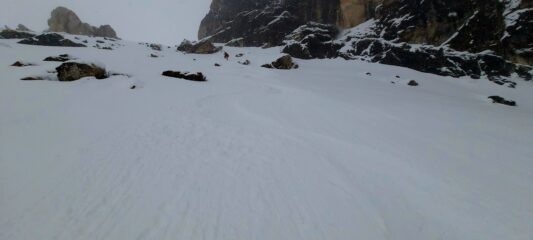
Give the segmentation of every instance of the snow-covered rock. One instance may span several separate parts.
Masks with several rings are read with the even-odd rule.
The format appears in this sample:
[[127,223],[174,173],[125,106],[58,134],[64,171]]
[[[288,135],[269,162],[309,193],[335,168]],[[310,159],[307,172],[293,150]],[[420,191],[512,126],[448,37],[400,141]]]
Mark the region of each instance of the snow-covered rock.
[[290,34],[286,36],[285,41],[286,45],[281,52],[289,54],[294,57],[303,59],[324,58],[332,58],[338,56],[338,50],[343,46],[335,41],[339,32],[338,28],[334,25],[321,24],[313,22],[310,22],[299,27]]

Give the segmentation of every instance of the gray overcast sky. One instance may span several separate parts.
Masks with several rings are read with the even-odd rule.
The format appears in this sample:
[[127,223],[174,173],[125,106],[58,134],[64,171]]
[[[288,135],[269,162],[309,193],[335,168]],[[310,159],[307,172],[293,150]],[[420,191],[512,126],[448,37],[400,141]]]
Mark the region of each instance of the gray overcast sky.
[[57,6],[64,6],[76,12],[81,20],[95,26],[110,24],[117,32],[120,37],[128,40],[157,42],[167,44],[179,44],[184,37],[193,40],[197,39],[197,32],[200,21],[207,14],[211,0],[0,0],[0,26],[7,25],[14,28],[19,22],[36,31],[41,31],[47,28],[47,20],[50,16],[50,12]]

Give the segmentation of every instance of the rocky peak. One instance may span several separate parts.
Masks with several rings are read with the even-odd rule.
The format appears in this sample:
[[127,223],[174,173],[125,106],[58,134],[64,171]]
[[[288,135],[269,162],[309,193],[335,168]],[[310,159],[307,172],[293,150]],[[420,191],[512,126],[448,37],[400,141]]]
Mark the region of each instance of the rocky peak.
[[21,31],[30,32],[31,30],[24,25],[22,24],[18,24],[16,29],[17,31]]
[[58,7],[51,12],[51,17],[48,21],[49,31],[54,32],[65,32],[71,34],[92,36],[103,37],[118,38],[116,33],[114,29],[109,25],[105,25],[98,27],[91,26],[90,24],[82,22],[78,16],[71,10],[64,7]]

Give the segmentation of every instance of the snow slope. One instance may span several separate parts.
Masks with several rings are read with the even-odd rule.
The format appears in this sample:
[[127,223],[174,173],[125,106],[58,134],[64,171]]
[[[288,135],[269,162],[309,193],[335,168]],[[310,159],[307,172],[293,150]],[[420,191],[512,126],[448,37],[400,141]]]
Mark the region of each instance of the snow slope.
[[[533,234],[533,83],[519,80],[516,89],[499,86],[486,80],[456,79],[425,74],[402,68],[341,59],[298,61],[301,69],[286,71],[259,68],[279,56],[279,49],[225,48],[230,54],[245,53],[243,59],[231,58],[229,62],[223,60],[222,53],[211,55],[186,55],[165,48],[160,58],[150,58],[151,49],[130,41],[113,51],[90,48],[61,48],[18,45],[15,40],[0,40],[0,240],[52,239],[56,240],[209,239],[288,239],[410,239],[501,239],[532,240]],[[111,71],[129,74],[131,78],[119,76],[104,80],[86,79],[69,83],[54,81],[19,81],[22,77],[47,74],[60,63],[41,62],[47,56],[68,53],[85,62],[98,61]],[[163,70],[203,71],[210,80],[204,84],[159,76]],[[518,102],[517,108],[493,104],[486,98],[495,94]],[[16,68],[8,66],[17,60],[37,63],[34,67]],[[405,85],[412,78],[422,85],[415,88]],[[245,58],[252,61],[250,67],[237,64]],[[212,65],[216,62],[223,64],[219,69]]]

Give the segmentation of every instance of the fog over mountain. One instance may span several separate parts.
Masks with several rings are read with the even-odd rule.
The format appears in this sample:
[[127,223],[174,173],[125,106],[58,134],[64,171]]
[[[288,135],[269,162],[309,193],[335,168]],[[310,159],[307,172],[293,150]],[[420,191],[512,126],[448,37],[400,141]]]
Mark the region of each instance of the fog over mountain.
[[84,1],[74,0],[2,0],[0,11],[0,26],[7,25],[14,28],[19,22],[33,30],[41,31],[47,28],[47,20],[50,16],[50,12],[57,6],[64,6],[74,11],[83,20],[94,25],[111,24],[120,36],[125,39],[137,41],[148,41],[175,44],[180,42],[183,38],[196,39],[199,24],[209,9],[210,0],[155,0],[151,1],[133,0],[115,0],[111,1],[99,0]]
[[420,240],[533,240],[533,47],[533,0],[0,0],[0,240]]

